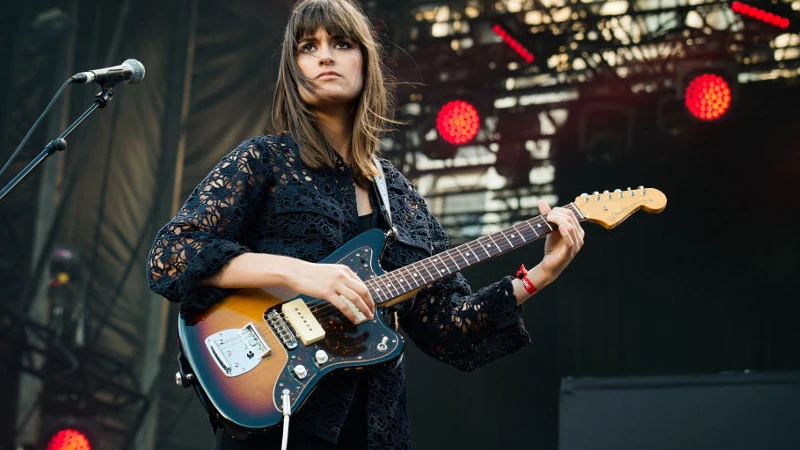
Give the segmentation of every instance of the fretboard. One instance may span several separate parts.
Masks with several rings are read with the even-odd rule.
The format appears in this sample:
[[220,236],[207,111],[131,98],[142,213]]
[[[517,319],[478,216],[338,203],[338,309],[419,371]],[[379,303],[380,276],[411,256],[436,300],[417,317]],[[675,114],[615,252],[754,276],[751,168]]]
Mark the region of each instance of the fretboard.
[[[447,250],[404,267],[389,272],[365,282],[375,302],[379,305],[440,280],[458,272],[503,254],[539,239],[553,231],[554,227],[540,215],[510,227]],[[571,210],[581,222],[586,219],[573,202],[564,207]]]

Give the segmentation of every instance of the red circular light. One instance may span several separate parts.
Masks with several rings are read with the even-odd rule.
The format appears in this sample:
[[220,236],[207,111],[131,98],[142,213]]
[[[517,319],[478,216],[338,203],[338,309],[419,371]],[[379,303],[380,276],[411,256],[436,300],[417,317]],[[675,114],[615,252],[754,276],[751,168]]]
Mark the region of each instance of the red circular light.
[[55,434],[50,440],[47,446],[47,450],[91,450],[90,444],[86,436],[82,433],[73,429],[64,429]]
[[478,132],[480,124],[480,117],[475,107],[465,101],[460,100],[456,100],[446,103],[440,110],[437,117],[437,130],[444,140],[453,144],[463,144],[468,142],[476,136]]
[[686,88],[684,97],[686,106],[692,115],[702,120],[714,120],[720,118],[729,108],[731,104],[731,89],[725,79],[718,75],[714,74],[704,74],[694,77]]

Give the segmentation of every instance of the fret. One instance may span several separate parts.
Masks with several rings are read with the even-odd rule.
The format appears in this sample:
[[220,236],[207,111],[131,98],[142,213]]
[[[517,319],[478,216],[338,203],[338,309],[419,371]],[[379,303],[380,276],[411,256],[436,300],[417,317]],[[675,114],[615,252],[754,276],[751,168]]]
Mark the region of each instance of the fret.
[[539,217],[528,220],[523,223],[527,224],[536,236],[537,238],[540,236],[536,229],[534,228],[533,223],[534,221],[539,219],[540,215]]
[[[522,241],[519,245],[521,245],[527,242],[524,235],[517,227],[519,225],[514,225],[510,228],[513,228],[516,233],[517,233]],[[512,238],[514,238],[514,235],[512,235]]]
[[396,271],[386,273],[387,281],[384,286],[390,291],[394,290],[394,296],[398,296],[403,293],[400,291],[396,277]]
[[409,280],[408,276],[408,272],[406,268],[400,268],[396,271],[398,274],[398,282],[402,288],[403,282],[407,287],[403,289],[403,293],[410,291],[414,289],[410,282],[414,280]]
[[[409,281],[408,276],[407,269],[403,268],[401,268],[397,270],[397,271],[400,276],[398,280],[401,284],[405,283],[407,287],[407,289],[402,292],[404,293],[411,291],[417,287],[412,287],[411,283]],[[407,272],[405,273],[407,274],[403,275],[403,271]]]
[[432,275],[425,262],[427,259],[420,261],[419,263],[425,270],[428,274],[428,282],[435,280],[436,278]]
[[[497,247],[497,253],[495,253],[495,256],[500,254],[506,251],[505,243],[508,242],[508,238],[506,238],[504,234],[500,231],[491,234],[492,242],[494,242]],[[498,240],[500,242],[498,245]]]
[[479,242],[471,242],[473,243],[469,243],[468,248],[475,259],[477,263],[478,262],[482,261],[483,259],[479,256],[478,251],[483,249]]
[[[492,237],[492,235],[488,235],[487,237],[491,242],[487,244],[486,248],[494,252],[498,248],[496,243]],[[495,254],[488,254],[491,256],[495,256]],[[499,252],[500,251],[496,252],[499,253]]]
[[424,278],[423,276],[417,268],[417,264],[412,264],[408,266],[408,271],[412,277],[412,279],[416,285],[416,287],[420,287],[425,285]]
[[485,239],[485,237],[482,237],[476,240],[476,241],[479,245],[480,243],[481,248],[484,252],[485,253],[487,258],[490,256],[488,251],[481,241]]
[[529,226],[526,227],[527,223],[521,223],[514,226],[515,230],[519,233],[520,236],[523,241],[520,245],[524,245],[530,241],[534,240],[538,237],[535,233],[530,231],[532,231]]
[[504,230],[499,231],[501,232],[497,232],[500,234],[504,237],[509,244],[512,249],[514,247],[514,245],[505,233]]
[[[393,297],[386,294],[380,286],[381,285],[376,285],[375,289],[376,295],[384,300],[388,300]],[[376,278],[376,281],[380,282],[382,278],[386,277],[384,276],[386,275]]]
[[442,268],[442,267],[446,267],[443,262],[439,256],[440,255],[437,255],[433,257],[432,262],[435,263],[434,269],[437,271],[437,275],[441,278],[442,278],[449,274],[449,271],[447,274]]
[[384,296],[382,293],[379,293],[379,289],[377,289],[377,286],[370,286],[375,284],[372,279],[365,283],[367,286],[371,296],[377,303],[381,303],[386,301],[390,298]]
[[[465,255],[465,253],[461,251],[461,247],[465,246],[463,245],[459,246],[454,249],[460,254],[462,259],[466,262],[467,266],[468,266],[472,265],[469,260],[468,258],[470,255],[474,255],[471,251],[467,251]],[[476,258],[475,264],[476,263],[480,261]],[[469,249],[468,245],[467,248]]]
[[456,271],[460,271],[461,269],[458,264],[456,260],[453,257],[451,253],[452,253],[451,251],[447,251],[442,253],[446,253],[448,257],[452,260],[456,267]]
[[536,226],[534,229],[535,233],[536,231],[538,236],[540,231],[544,232],[544,234],[548,233],[543,230],[542,229],[542,225],[543,223],[547,225],[548,225],[549,231],[552,231],[547,221],[543,218],[541,218],[541,219],[537,221]]

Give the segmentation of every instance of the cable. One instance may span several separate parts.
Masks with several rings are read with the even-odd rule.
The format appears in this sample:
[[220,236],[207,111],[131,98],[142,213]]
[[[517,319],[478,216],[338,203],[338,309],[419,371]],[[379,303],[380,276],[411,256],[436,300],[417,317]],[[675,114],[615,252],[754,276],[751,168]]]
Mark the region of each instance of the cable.
[[0,171],[0,177],[5,172],[15,158],[20,152],[31,136],[34,130],[38,127],[40,123],[46,115],[52,108],[57,100],[69,84],[73,81],[71,77],[64,82],[64,83],[39,117],[30,129],[17,148]]
[[282,411],[284,419],[281,450],[287,450],[288,447],[289,421],[291,413],[291,407],[290,392],[287,388],[282,391]]

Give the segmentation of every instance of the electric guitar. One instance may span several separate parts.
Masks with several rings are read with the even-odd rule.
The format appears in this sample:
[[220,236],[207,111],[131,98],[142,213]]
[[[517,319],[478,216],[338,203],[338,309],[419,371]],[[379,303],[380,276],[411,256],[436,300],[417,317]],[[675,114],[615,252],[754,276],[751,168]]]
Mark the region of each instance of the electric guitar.
[[[322,378],[331,371],[355,369],[390,361],[402,352],[403,338],[376,313],[374,319],[355,325],[328,302],[303,295],[277,295],[265,289],[244,289],[236,291],[201,314],[188,318],[179,318],[178,331],[183,358],[176,380],[180,386],[192,385],[210,413],[229,428],[249,433],[262,431],[278,424],[283,416],[298,410]],[[365,282],[378,308],[389,307],[410,298],[422,288],[455,273],[534,241],[553,231],[553,227],[540,215],[505,229],[463,244],[396,270],[384,272],[378,263],[386,241],[383,232],[377,229],[365,232],[349,241],[321,262],[347,265]],[[566,206],[581,221],[590,221],[611,229],[640,209],[650,213],[659,213],[666,207],[666,196],[657,189],[640,187],[634,190],[584,194]]]

